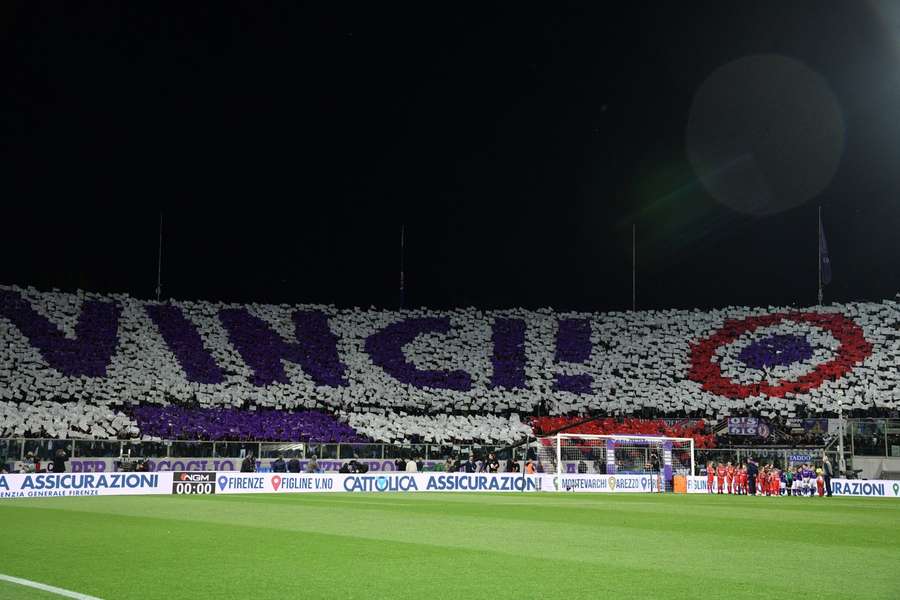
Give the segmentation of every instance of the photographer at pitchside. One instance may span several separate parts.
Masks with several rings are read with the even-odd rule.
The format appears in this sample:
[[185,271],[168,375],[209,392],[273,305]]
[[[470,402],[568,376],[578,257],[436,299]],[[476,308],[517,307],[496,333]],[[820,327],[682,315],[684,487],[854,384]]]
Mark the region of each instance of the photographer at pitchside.
[[467,473],[474,473],[478,471],[478,466],[475,460],[474,454],[470,453],[467,460],[463,465],[463,471]]
[[25,474],[34,473],[38,471],[39,467],[39,462],[35,460],[34,454],[29,451],[26,455],[20,466],[19,473]]
[[279,455],[276,460],[272,462],[271,467],[272,472],[286,472],[286,464],[283,456]]
[[251,473],[256,471],[255,457],[252,451],[249,451],[246,455],[241,464],[240,472],[249,472]]
[[494,453],[489,453],[488,458],[486,462],[486,470],[490,473],[496,473],[499,471],[500,465],[499,461]]
[[65,464],[69,457],[64,448],[58,448],[54,454],[52,461],[52,468],[54,473],[61,473],[65,472]]
[[316,455],[312,455],[307,465],[306,470],[307,473],[319,473],[319,468]]

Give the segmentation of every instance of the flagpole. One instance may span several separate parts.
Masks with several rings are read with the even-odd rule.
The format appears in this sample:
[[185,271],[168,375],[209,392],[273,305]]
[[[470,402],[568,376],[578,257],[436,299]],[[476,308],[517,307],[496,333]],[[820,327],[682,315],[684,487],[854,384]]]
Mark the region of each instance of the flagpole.
[[818,287],[817,306],[821,306],[823,301],[822,276],[822,233],[821,210],[821,204],[818,207],[818,228],[817,232],[818,264]]
[[400,309],[403,309],[404,305],[405,283],[404,263],[405,237],[405,224],[401,224],[400,249]]
[[632,311],[636,311],[636,224],[633,223],[632,232],[632,303]]
[[158,271],[157,275],[156,298],[157,302],[160,302],[161,290],[161,269],[162,247],[162,231],[163,217],[162,212],[160,212],[158,238]]

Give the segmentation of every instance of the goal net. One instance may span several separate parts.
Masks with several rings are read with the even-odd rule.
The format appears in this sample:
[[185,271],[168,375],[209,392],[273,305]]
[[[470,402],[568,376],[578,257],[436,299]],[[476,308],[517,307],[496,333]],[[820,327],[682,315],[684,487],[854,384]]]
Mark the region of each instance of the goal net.
[[637,475],[650,476],[648,490],[657,491],[672,491],[674,475],[694,475],[694,441],[690,438],[677,438],[650,436],[567,434],[558,434],[553,436],[538,438],[536,446],[539,471],[561,475],[593,474],[614,475]]

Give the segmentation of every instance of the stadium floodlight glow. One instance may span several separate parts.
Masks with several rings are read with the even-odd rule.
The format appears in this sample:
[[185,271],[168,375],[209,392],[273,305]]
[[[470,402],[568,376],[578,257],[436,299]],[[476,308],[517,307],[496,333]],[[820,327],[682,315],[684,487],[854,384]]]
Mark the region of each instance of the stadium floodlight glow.
[[566,474],[645,475],[655,475],[650,487],[659,491],[671,491],[674,475],[695,475],[695,448],[693,439],[660,436],[577,434],[561,433],[537,439],[538,459],[544,471],[559,476]]

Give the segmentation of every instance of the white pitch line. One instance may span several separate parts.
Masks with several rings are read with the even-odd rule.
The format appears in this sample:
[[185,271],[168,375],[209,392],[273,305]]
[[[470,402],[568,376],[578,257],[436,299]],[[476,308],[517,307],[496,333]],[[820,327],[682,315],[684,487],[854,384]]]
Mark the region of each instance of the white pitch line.
[[10,576],[0,573],[0,581],[4,581],[44,591],[61,596],[71,598],[78,600],[102,600],[97,597],[75,592],[52,586],[29,580]]

